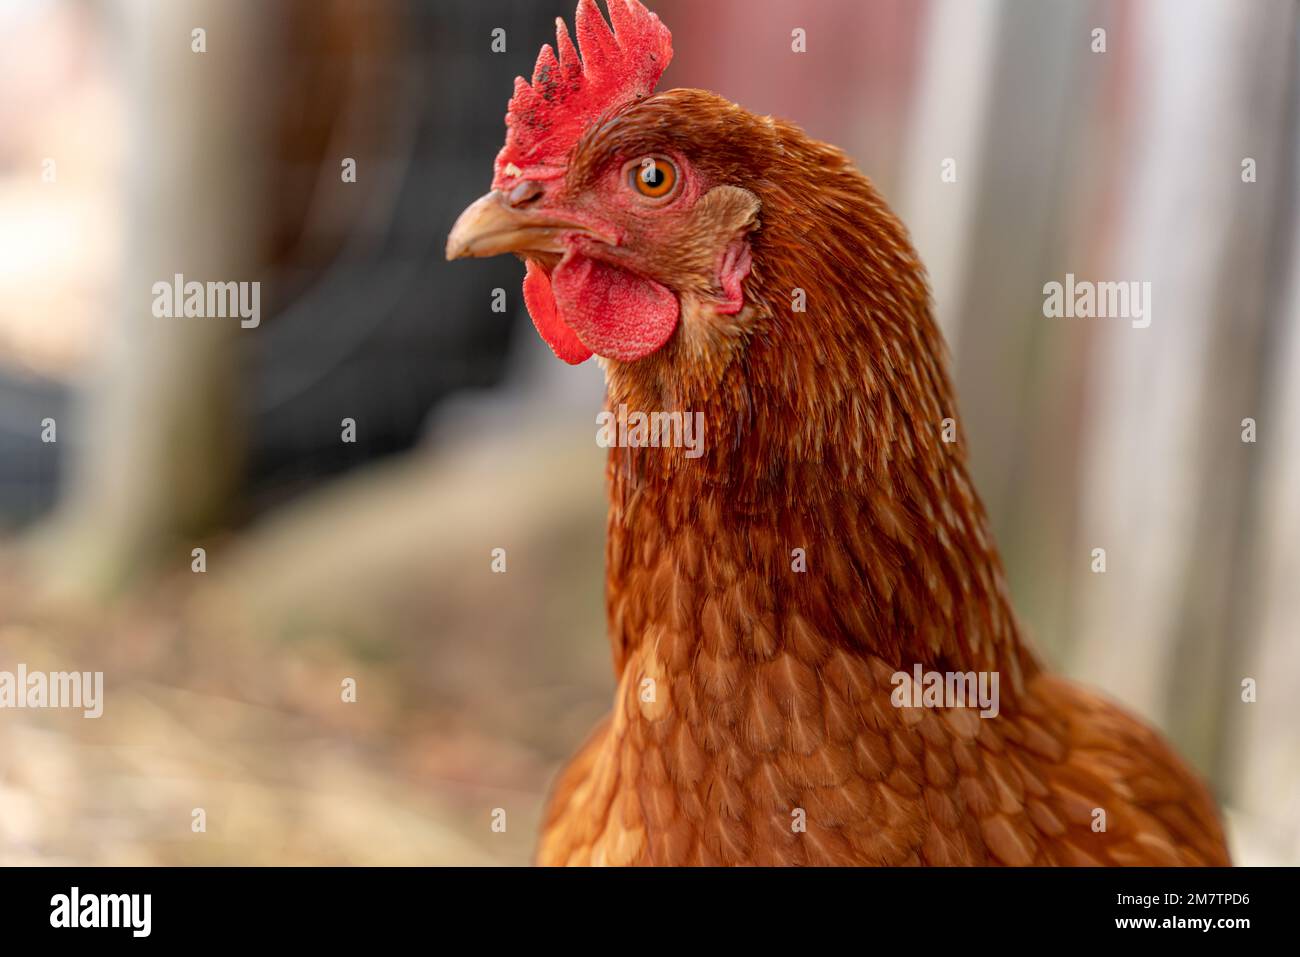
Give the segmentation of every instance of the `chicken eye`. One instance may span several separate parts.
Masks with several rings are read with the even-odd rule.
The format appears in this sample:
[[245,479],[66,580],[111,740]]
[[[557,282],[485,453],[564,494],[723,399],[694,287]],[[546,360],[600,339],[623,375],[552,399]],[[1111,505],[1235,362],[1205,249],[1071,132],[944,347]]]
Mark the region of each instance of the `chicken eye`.
[[634,190],[644,197],[655,199],[661,199],[671,194],[676,186],[678,176],[676,168],[669,160],[659,157],[647,157],[632,164],[628,172],[630,184]]

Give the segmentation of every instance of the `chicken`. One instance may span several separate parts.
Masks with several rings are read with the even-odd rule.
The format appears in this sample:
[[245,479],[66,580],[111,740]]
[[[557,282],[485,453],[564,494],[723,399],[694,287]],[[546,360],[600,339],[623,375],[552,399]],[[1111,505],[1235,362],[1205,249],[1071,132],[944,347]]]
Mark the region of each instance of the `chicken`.
[[[772,865],[1159,865],[1228,863],[1217,810],[1206,789],[1155,732],[1105,700],[1047,672],[1024,642],[961,441],[949,441],[957,413],[922,266],[897,218],[841,151],[702,90],[652,91],[672,55],[669,31],[636,0],[609,0],[610,28],[591,0],[580,0],[575,21],[581,56],[559,20],[556,48],[543,47],[531,83],[517,79],[491,191],[464,211],[448,238],[447,258],[514,252],[525,261],[524,302],[542,338],[568,363],[596,356],[606,372],[608,408],[629,423],[637,413],[701,415],[706,439],[698,452],[627,434],[608,459],[607,612],[617,686],[612,713],[557,779],[537,855],[541,864]],[[944,697],[978,683],[997,700]]]

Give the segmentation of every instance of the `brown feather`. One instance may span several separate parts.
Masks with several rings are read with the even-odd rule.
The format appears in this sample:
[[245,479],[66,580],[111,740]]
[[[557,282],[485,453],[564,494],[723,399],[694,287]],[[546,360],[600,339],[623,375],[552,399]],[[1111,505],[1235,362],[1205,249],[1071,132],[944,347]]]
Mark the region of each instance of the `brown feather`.
[[[610,456],[607,591],[609,630],[619,688],[613,717],[594,734],[555,785],[539,852],[541,863],[766,864],[1224,864],[1228,859],[1216,807],[1205,789],[1155,733],[1109,703],[1044,672],[1022,640],[982,506],[967,476],[964,444],[941,441],[943,418],[958,416],[923,271],[901,225],[841,152],[780,121],[754,116],[712,94],[685,90],[653,95],[594,125],[570,156],[566,188],[578,192],[624,158],[669,151],[686,156],[712,192],[677,219],[641,267],[679,293],[682,324],[661,350],[634,363],[607,362],[610,409],[703,412],[707,430],[704,456],[689,460],[681,449],[615,449]],[[920,663],[926,670],[999,672],[1001,714],[893,707],[890,676]],[[716,252],[735,235],[748,236],[754,261],[739,315],[714,310]],[[659,688],[652,704],[639,695],[647,675]],[[807,571],[792,570],[794,548],[806,550]],[[806,292],[807,312],[790,308],[795,288]],[[1093,830],[1098,809],[1106,812],[1106,830]]]

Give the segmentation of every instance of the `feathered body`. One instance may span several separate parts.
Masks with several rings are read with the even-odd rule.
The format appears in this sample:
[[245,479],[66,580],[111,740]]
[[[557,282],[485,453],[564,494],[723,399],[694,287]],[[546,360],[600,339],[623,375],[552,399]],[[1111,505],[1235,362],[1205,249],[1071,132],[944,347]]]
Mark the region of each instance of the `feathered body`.
[[[707,430],[701,458],[673,448],[614,448],[609,455],[608,624],[618,685],[612,713],[556,782],[537,858],[542,864],[1223,864],[1227,859],[1216,807],[1204,788],[1154,732],[1109,703],[1046,673],[1022,642],[983,509],[966,473],[964,444],[944,441],[945,419],[959,421],[924,274],[903,228],[847,157],[790,124],[753,115],[709,92],[679,90],[626,98],[584,125],[542,202],[606,236],[605,245],[568,238],[525,246],[531,281],[555,286],[552,313],[578,334],[568,347],[529,308],[552,347],[595,351],[606,367],[609,409],[702,413]],[[679,310],[668,338],[649,350],[579,314],[583,303],[566,299],[564,273],[581,253],[671,291]],[[684,181],[681,202],[591,224],[596,202],[613,206],[605,171],[640,156],[672,156]],[[982,719],[975,708],[895,707],[895,673],[925,671],[998,673],[999,714]],[[527,192],[499,172],[498,189]],[[594,8],[582,0],[578,35]],[[653,302],[641,292],[616,302]]]

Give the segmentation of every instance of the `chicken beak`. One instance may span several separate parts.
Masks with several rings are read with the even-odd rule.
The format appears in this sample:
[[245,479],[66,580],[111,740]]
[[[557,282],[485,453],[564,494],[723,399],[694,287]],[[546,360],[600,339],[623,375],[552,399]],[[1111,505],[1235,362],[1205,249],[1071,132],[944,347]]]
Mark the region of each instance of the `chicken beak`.
[[566,250],[560,242],[561,233],[592,232],[580,224],[532,207],[514,207],[500,190],[493,190],[478,199],[460,214],[449,235],[446,247],[446,260],[487,257],[505,253],[543,253],[562,254]]

